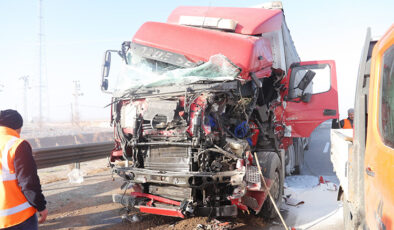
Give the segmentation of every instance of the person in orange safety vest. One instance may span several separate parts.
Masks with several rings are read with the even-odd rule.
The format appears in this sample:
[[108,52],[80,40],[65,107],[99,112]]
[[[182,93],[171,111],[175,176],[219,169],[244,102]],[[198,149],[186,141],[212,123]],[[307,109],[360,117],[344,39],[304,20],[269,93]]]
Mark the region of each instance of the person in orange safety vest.
[[[17,111],[11,109],[0,111],[0,229],[15,230],[13,229],[26,230],[24,229],[34,230],[38,229],[38,222],[43,223],[47,216],[48,212],[46,208],[46,201],[41,189],[40,181],[37,172],[37,167],[32,154],[32,148],[28,142],[20,138],[20,134],[23,123],[23,119]],[[37,210],[41,218],[37,221]]]
[[348,118],[346,119],[341,120],[340,123],[340,127],[343,129],[352,129],[353,127],[354,111],[354,109],[352,108],[348,110]]

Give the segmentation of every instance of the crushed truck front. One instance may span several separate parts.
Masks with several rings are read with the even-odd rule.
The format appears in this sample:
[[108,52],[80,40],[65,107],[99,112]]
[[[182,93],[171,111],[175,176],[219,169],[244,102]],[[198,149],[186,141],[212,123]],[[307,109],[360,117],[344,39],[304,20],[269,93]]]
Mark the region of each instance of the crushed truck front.
[[[107,79],[110,63],[110,51],[107,51],[103,71],[103,89],[112,88],[111,119],[115,132],[115,146],[110,158],[113,171],[125,179],[124,189],[133,188],[129,196],[115,195],[114,200],[130,208],[137,208],[142,212],[180,217],[195,216],[236,216],[239,209],[259,213],[268,218],[275,217],[273,204],[266,201],[267,189],[271,190],[276,206],[280,204],[283,191],[285,151],[292,141],[292,134],[298,137],[309,136],[308,132],[323,121],[336,116],[337,104],[333,103],[329,107],[334,114],[323,115],[323,108],[318,107],[319,100],[314,100],[307,89],[311,89],[311,82],[316,72],[309,70],[309,65],[318,70],[328,70],[328,81],[331,75],[331,89],[317,96],[331,95],[336,89],[335,65],[332,61],[295,64],[293,72],[275,67],[272,40],[275,36],[260,36],[281,30],[283,15],[281,10],[241,8],[218,8],[213,15],[206,15],[202,21],[198,13],[202,8],[179,7],[169,18],[169,23],[148,22],[141,26],[130,42],[124,42],[121,51],[115,52],[123,58],[123,64],[116,81],[109,83]],[[304,132],[300,133],[294,118],[301,115],[303,106],[309,110],[314,107],[319,114]],[[264,187],[253,155],[256,151],[268,187]],[[286,127],[292,127],[295,132],[286,133]],[[218,17],[224,18],[226,23],[219,23]],[[286,116],[290,116],[288,122],[292,126],[286,126]],[[286,110],[292,111],[291,116],[286,114]],[[289,82],[295,86],[289,90]],[[288,98],[289,91],[293,92],[292,97]]]

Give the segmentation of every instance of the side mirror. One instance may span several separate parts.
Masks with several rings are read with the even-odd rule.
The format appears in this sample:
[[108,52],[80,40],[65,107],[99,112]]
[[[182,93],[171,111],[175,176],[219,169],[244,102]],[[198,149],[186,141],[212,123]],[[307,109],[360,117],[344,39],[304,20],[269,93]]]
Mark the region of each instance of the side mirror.
[[296,88],[300,89],[300,90],[304,91],[313,79],[316,74],[314,71],[308,70],[305,74],[303,78],[301,80]]
[[300,99],[302,100],[300,101],[307,103],[311,100],[312,94],[310,93],[303,93]]
[[102,90],[104,91],[108,90],[108,79],[104,79],[102,82],[101,87]]
[[111,51],[109,50],[105,51],[104,60],[102,68],[102,80],[101,87],[102,91],[104,91],[108,90],[108,79],[111,63]]

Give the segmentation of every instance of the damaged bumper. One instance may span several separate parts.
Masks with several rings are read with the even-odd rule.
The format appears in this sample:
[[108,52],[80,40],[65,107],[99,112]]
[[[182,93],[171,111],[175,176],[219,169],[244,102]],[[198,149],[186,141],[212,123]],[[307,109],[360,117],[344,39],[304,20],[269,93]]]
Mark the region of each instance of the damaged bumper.
[[[128,210],[137,209],[141,212],[145,213],[183,218],[187,217],[191,215],[196,216],[205,216],[226,217],[230,217],[237,216],[238,212],[238,209],[236,205],[226,205],[215,207],[195,207],[186,201],[181,202],[164,198],[157,196],[149,194],[134,192],[132,192],[131,195],[127,195],[113,194],[113,202],[118,203],[126,207]],[[148,203],[142,205],[144,199],[151,199]],[[162,205],[156,207],[152,202],[158,202]]]

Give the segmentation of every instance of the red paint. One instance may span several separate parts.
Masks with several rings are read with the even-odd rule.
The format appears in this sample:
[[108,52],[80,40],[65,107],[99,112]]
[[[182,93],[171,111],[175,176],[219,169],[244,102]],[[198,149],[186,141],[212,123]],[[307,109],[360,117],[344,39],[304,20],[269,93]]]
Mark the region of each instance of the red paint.
[[249,122],[249,126],[251,130],[252,134],[251,138],[252,142],[252,145],[255,146],[257,144],[258,138],[260,131],[260,130],[257,125],[253,122],[251,122],[253,121]]
[[272,69],[270,67],[266,67],[268,68],[265,68],[256,72],[255,73],[256,77],[261,78],[267,77],[271,76],[272,72]]
[[252,165],[253,163],[253,156],[250,151],[247,151],[246,154],[247,161],[247,165]]
[[281,144],[283,149],[287,150],[288,147],[293,144],[293,138],[285,137],[283,139],[282,137]]
[[113,150],[111,154],[112,157],[116,157],[123,156],[122,150]]
[[240,209],[244,211],[248,211],[248,207],[240,202],[240,199],[232,199],[230,200],[232,205],[235,205]]
[[169,204],[177,206],[180,206],[181,204],[181,202],[169,199],[154,195],[145,193],[135,192],[131,192],[131,196],[138,197],[143,197],[151,199],[155,201],[161,202],[162,203]]
[[319,184],[324,184],[325,182],[324,178],[321,176],[319,178]]
[[159,215],[170,216],[176,217],[185,218],[185,217],[180,210],[170,209],[154,207],[142,206],[139,207],[140,212],[148,213],[153,214]]
[[198,97],[192,102],[191,101],[190,110],[190,122],[187,131],[190,135],[191,136],[193,136],[193,128],[195,124],[194,123],[194,119],[198,112],[201,110],[201,123],[202,127],[206,133],[207,134],[209,133],[205,126],[204,128],[203,122],[204,118],[204,113],[206,106],[206,96],[204,95],[202,95]]
[[[265,200],[266,200],[268,194],[264,186],[262,186],[262,190],[260,191],[253,191],[247,190],[245,196],[249,196],[255,199],[256,199],[258,206],[254,211],[259,212],[261,209],[263,205]],[[268,188],[269,190],[272,184],[272,180],[267,178],[265,178],[265,180]],[[263,182],[262,183],[263,185]]]
[[[161,49],[183,55],[193,62],[203,61],[207,62],[211,56],[218,54],[223,54],[228,58],[236,65],[242,69],[241,76],[244,79],[250,79],[249,72],[256,72],[268,67],[272,66],[273,59],[272,55],[271,46],[269,40],[265,38],[229,33],[213,30],[162,23],[154,22],[145,22],[140,28],[134,36],[132,41],[139,44]],[[261,55],[261,59],[257,58]]]
[[271,10],[259,8],[249,8],[227,7],[212,7],[180,6],[174,10],[168,18],[167,22],[169,23],[178,24],[180,16],[198,16],[213,17],[227,19],[231,19],[237,22],[237,26],[235,30],[235,34],[236,33],[251,35],[256,35],[273,31],[280,30],[282,21],[282,10]]

